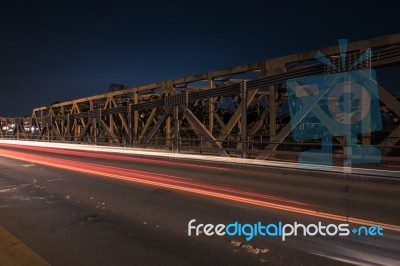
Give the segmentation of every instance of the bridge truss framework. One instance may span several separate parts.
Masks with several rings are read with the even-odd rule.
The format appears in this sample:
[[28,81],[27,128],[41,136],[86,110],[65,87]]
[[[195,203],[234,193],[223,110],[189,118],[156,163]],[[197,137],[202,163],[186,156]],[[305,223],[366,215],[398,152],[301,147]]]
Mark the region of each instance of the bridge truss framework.
[[[101,145],[116,145],[140,148],[151,148],[183,152],[190,152],[265,159],[295,160],[300,152],[320,145],[319,141],[294,141],[291,137],[292,126],[287,109],[287,100],[286,79],[330,73],[331,69],[315,59],[316,50],[253,63],[138,87],[125,89],[55,104],[33,109],[31,118],[0,118],[1,125],[0,138],[32,139],[46,141],[81,143]],[[395,123],[384,124],[384,132],[360,134],[360,143],[374,145],[382,151],[385,161],[399,161],[400,124],[396,125],[396,121],[400,121],[400,102],[380,84],[378,84],[381,105]],[[349,43],[347,57],[356,58],[370,47],[373,56],[359,68],[379,69],[392,68],[398,75],[400,62],[400,34],[396,34],[367,40]],[[337,137],[334,141],[335,156],[340,162],[343,158],[343,137]],[[339,56],[339,47],[333,46],[319,50],[334,61]]]

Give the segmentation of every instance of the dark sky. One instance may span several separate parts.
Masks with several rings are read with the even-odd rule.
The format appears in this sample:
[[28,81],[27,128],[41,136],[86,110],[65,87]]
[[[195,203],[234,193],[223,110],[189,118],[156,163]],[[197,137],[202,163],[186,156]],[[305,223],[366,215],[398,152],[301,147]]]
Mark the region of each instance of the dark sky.
[[399,32],[398,10],[391,4],[379,1],[372,6],[366,1],[347,3],[353,1],[292,1],[250,1],[110,1],[1,1],[0,8],[0,117],[30,115],[32,108],[48,105],[53,102],[69,100],[106,92],[110,83],[121,83],[131,87],[258,61],[263,59],[335,45],[338,38],[347,38],[351,41],[371,38]]

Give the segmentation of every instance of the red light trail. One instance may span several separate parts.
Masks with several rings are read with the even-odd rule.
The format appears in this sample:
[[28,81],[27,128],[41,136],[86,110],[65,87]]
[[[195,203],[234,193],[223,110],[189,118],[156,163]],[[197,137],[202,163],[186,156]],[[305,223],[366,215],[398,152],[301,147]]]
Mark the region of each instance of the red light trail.
[[[89,163],[31,154],[0,149],[0,156],[6,157],[29,162],[68,170],[120,180],[160,187],[207,196],[269,208],[316,217],[369,226],[378,225],[388,230],[400,231],[400,226],[361,219],[317,211],[301,207],[304,203],[282,198],[267,195],[241,189],[209,184],[204,183],[193,179],[168,175],[115,167]],[[281,203],[283,202],[287,205]]]
[[72,150],[68,150],[53,148],[36,147],[32,146],[18,145],[4,144],[0,144],[0,146],[20,149],[27,150],[38,151],[57,154],[71,155],[83,157],[87,157],[103,159],[117,160],[137,162],[141,163],[154,164],[159,164],[172,165],[193,168],[197,168],[215,170],[229,171],[232,169],[223,167],[202,165],[186,163],[155,159],[146,158],[130,156],[119,155],[103,153],[93,152],[85,152]]

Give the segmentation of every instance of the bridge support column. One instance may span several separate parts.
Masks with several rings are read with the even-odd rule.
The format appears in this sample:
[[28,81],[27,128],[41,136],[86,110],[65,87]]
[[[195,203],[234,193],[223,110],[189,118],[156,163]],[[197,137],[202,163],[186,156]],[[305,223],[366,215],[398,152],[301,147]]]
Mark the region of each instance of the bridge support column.
[[179,108],[178,106],[174,106],[174,152],[179,152],[180,140],[180,135],[179,130],[180,132],[180,127],[179,122],[180,124],[179,117]]
[[246,80],[242,80],[240,91],[241,103],[240,102],[241,113],[240,133],[241,133],[240,141],[238,149],[242,149],[241,155],[243,159],[244,158],[246,157],[246,153],[245,151],[247,148],[247,95]]

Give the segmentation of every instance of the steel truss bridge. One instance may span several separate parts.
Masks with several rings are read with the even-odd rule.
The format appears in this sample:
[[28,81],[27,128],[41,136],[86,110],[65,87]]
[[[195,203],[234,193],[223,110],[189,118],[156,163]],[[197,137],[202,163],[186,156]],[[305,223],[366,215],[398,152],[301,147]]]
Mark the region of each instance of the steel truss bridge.
[[[299,77],[328,74],[336,71],[315,59],[316,50],[234,67],[133,88],[128,88],[33,109],[31,117],[9,118],[0,118],[1,123],[0,138],[6,138],[103,145],[113,145],[140,148],[152,148],[173,151],[208,154],[219,154],[223,156],[255,158],[256,159],[296,160],[300,152],[321,147],[320,140],[294,141],[291,136],[292,126],[288,110],[286,80]],[[383,131],[361,134],[358,137],[359,144],[370,144],[380,149],[383,157],[381,165],[399,165],[400,155],[400,101],[380,82],[379,75],[383,71],[400,85],[399,69],[400,61],[400,34],[396,34],[377,38],[349,43],[347,53],[347,62],[353,62],[370,47],[373,56],[360,65],[359,69],[374,68],[378,74],[378,87],[383,117]],[[335,163],[343,163],[344,137],[336,137],[333,141]],[[320,49],[336,66],[341,65],[338,46]]]

